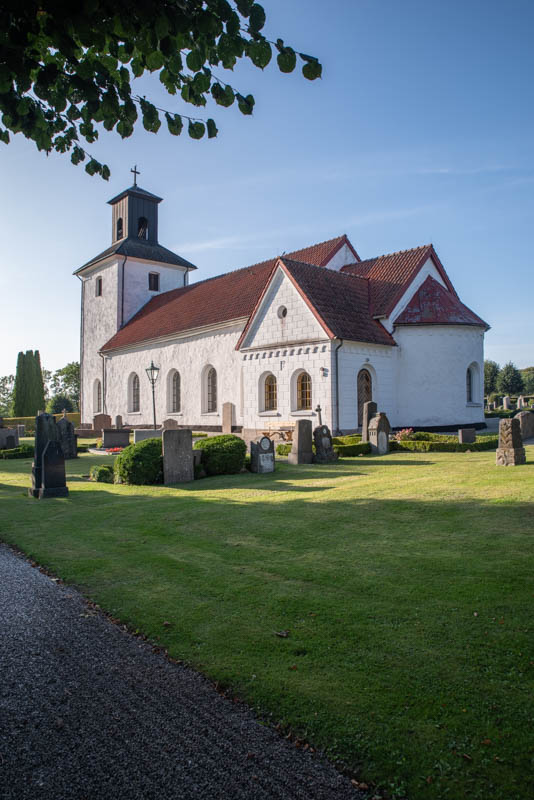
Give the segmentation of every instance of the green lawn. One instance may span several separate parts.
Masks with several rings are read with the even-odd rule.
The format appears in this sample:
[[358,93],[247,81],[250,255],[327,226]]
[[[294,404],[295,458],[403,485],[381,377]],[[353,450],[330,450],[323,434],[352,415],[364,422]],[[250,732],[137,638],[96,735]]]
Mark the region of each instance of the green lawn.
[[[534,447],[529,447],[527,465],[515,468],[495,468],[495,453],[393,453],[386,457],[345,459],[332,466],[290,467],[282,461],[273,476],[241,475],[208,479],[180,488],[115,486],[85,482],[90,466],[113,458],[85,455],[68,463],[69,498],[38,502],[28,497],[30,461],[0,461],[0,536],[78,587],[105,609],[163,644],[173,657],[187,661],[240,696],[272,722],[279,722],[350,766],[362,781],[373,781],[396,797],[502,800],[523,800],[534,795],[534,611]],[[274,635],[287,629],[287,639]]]

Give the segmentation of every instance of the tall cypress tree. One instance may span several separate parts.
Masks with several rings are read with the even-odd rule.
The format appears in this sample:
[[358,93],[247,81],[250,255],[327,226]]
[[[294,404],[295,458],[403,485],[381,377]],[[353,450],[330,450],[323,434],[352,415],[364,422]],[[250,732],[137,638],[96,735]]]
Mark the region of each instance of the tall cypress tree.
[[44,385],[39,351],[37,349],[34,353],[34,393],[33,398],[35,410],[30,413],[35,414],[40,410],[45,411],[45,404]]
[[18,353],[17,364],[13,396],[13,412],[14,416],[25,416],[25,405],[27,396],[26,373],[26,364],[27,360],[25,355],[22,351]]

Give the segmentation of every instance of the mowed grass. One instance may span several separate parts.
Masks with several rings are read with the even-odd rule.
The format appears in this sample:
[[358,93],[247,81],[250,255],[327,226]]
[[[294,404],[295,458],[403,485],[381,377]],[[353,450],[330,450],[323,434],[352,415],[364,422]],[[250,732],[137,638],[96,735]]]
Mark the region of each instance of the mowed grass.
[[332,466],[291,467],[282,461],[273,476],[241,475],[206,479],[180,488],[115,486],[89,483],[80,477],[106,457],[85,455],[68,463],[69,498],[38,502],[28,497],[30,461],[0,461],[0,536],[82,590],[113,615],[161,643],[175,659],[183,659],[249,702],[258,712],[347,764],[362,781],[373,781],[394,797],[517,800],[534,796],[534,579],[534,447],[529,447],[527,465],[515,468],[495,468],[495,452],[455,454],[393,453],[385,457],[345,459]]

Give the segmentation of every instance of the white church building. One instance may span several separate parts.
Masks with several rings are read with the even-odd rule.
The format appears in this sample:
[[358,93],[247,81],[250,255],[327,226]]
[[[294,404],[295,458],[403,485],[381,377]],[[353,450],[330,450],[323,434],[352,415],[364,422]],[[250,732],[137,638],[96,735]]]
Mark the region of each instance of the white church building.
[[309,418],[318,425],[317,405],[322,408],[322,420],[335,432],[353,432],[361,425],[363,402],[373,399],[395,427],[450,429],[460,426],[483,427],[483,342],[488,325],[461,302],[432,245],[362,260],[346,235],[206,280],[190,282],[195,266],[158,243],[158,197],[134,185],[109,201],[112,208],[112,246],[75,271],[81,282],[81,423],[91,423],[94,414],[122,415],[124,424],[152,428],[154,396],[145,371],[152,362],[160,369],[154,391],[157,423],[172,417],[180,427],[213,431],[222,430],[222,404],[231,403],[233,428],[246,438],[292,428],[300,417]]

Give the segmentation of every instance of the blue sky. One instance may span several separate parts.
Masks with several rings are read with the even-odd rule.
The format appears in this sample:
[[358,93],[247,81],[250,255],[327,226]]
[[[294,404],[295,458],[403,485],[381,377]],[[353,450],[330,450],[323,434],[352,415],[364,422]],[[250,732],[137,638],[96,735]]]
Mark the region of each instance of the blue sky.
[[[520,367],[534,365],[532,236],[534,203],[534,114],[532,100],[534,5],[530,0],[430,0],[334,0],[266,0],[266,34],[319,57],[324,69],[322,81],[308,82],[298,73],[283,76],[273,63],[262,73],[246,62],[223,77],[242,92],[256,95],[255,115],[245,118],[236,109],[210,108],[220,130],[218,139],[196,141],[167,134],[163,126],[156,136],[141,129],[126,141],[106,131],[90,150],[113,170],[109,184],[71,165],[67,157],[41,154],[19,134],[8,147],[0,144],[1,210],[3,222],[0,375],[14,372],[18,350],[40,349],[43,366],[53,370],[79,358],[79,282],[71,272],[111,243],[111,216],[106,201],[132,182],[129,170],[136,162],[141,170],[139,185],[165,198],[160,207],[160,242],[198,265],[198,280],[346,233],[362,258],[433,242],[462,300],[492,325],[486,339],[486,356],[502,363],[511,359]],[[194,114],[194,108],[166,95],[156,80],[145,79],[139,89],[168,109]]]

